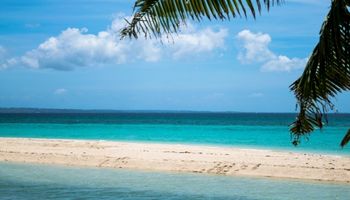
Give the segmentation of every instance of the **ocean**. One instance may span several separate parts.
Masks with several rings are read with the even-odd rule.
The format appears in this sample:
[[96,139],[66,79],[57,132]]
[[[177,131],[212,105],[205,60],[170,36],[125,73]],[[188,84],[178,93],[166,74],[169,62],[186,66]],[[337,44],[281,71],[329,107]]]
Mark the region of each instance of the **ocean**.
[[16,113],[0,114],[0,137],[21,137],[44,138],[76,139],[93,140],[110,140],[144,142],[178,143],[185,144],[208,145],[250,148],[271,149],[332,154],[345,155],[350,155],[350,147],[340,148],[339,143],[350,126],[350,114],[332,114],[328,116],[330,122],[324,129],[315,131],[307,138],[303,139],[301,144],[295,148],[291,143],[291,137],[289,131],[289,126],[295,118],[295,114],[249,113],[166,113],[155,112],[153,113],[139,112],[121,112],[119,113],[24,113],[20,114]]
[[[309,140],[304,139],[299,147],[292,146],[288,125],[295,119],[295,114],[209,113],[126,113],[52,113],[0,114],[0,137],[21,137],[102,140],[111,140],[141,142],[173,143],[271,149],[294,151],[324,153],[350,156],[350,147],[340,149],[339,143],[346,131],[350,126],[350,114],[329,115],[329,125],[322,130],[317,130],[309,136]],[[0,162],[0,200],[25,199],[100,199],[133,200],[169,199],[174,200],[186,199],[201,200],[211,199],[228,200],[271,200],[320,199],[324,200],[349,199],[350,195],[350,184],[342,184],[258,178],[233,177],[179,173],[164,173],[115,169],[107,169],[68,167],[45,165],[19,164],[4,162]]]

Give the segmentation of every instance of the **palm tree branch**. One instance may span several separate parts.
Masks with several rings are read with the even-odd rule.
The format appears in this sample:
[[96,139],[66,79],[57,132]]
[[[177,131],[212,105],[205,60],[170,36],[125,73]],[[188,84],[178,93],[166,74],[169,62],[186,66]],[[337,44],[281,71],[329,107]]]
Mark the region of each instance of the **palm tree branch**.
[[139,38],[138,37],[141,33],[146,37],[152,37],[150,36],[158,37],[165,33],[166,34],[175,33],[179,31],[181,23],[185,24],[188,19],[197,21],[201,21],[204,19],[229,20],[238,16],[241,16],[241,12],[247,18],[247,9],[255,19],[257,12],[261,12],[263,3],[268,11],[271,5],[283,3],[285,0],[207,0],[136,0],[134,7],[134,13],[132,18],[121,31],[121,37]]
[[347,143],[348,145],[348,143],[350,140],[350,128],[347,132],[347,133],[344,137],[341,142],[341,147],[344,147]]
[[294,82],[290,87],[296,97],[299,110],[296,120],[291,126],[290,130],[293,137],[293,144],[298,145],[301,137],[306,136],[316,128],[323,128],[323,123],[327,122],[326,113],[330,110],[335,110],[331,100],[339,93],[350,90],[350,14],[348,8],[350,0],[333,0],[331,8],[321,29],[319,42],[314,49],[308,61],[305,69],[301,77]]

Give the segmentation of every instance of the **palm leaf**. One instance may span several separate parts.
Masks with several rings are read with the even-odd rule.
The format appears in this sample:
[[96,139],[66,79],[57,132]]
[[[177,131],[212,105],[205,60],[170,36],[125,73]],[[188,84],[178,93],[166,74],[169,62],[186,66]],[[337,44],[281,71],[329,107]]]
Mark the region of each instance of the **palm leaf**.
[[342,140],[340,145],[342,146],[340,147],[344,147],[350,140],[350,128],[347,133],[344,137],[343,140]]
[[[350,14],[347,6],[350,5],[350,0],[333,0],[331,8],[321,29],[320,34],[320,39],[307,63],[306,67],[301,77],[294,82],[290,87],[295,94],[300,111],[295,122],[292,124],[290,129],[293,137],[293,144],[300,144],[300,138],[306,136],[316,128],[322,128],[324,123],[327,123],[326,112],[335,109],[331,101],[339,92],[350,90]],[[345,145],[347,140],[345,139],[343,144]]]
[[244,0],[246,1],[238,0],[136,0],[134,7],[134,13],[131,21],[128,21],[128,25],[121,30],[121,37],[138,38],[139,34],[143,34],[146,37],[158,37],[164,34],[176,33],[179,29],[181,24],[185,24],[188,19],[197,21],[201,21],[204,19],[210,19],[224,20],[228,19],[243,15],[247,18],[247,10],[249,10],[251,14],[255,19],[256,13],[262,11],[262,2],[269,11],[270,5],[279,4],[285,0]]

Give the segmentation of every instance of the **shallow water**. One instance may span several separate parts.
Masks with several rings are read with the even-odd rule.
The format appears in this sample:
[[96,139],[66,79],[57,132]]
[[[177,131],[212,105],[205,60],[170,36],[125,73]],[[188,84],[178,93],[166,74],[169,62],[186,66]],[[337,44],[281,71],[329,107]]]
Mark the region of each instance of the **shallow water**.
[[238,113],[81,113],[31,114],[0,114],[0,137],[22,137],[45,138],[84,139],[113,140],[151,142],[176,143],[213,145],[219,145],[254,148],[283,149],[295,151],[302,151],[350,155],[350,146],[343,149],[339,148],[339,143],[350,126],[350,114],[329,115],[329,125],[321,131],[317,130],[310,136],[309,141],[303,140],[300,146],[296,148],[291,145],[291,140],[288,126],[295,118],[295,114],[260,114]]
[[161,173],[137,171],[108,169],[66,167],[42,165],[17,164],[11,163],[0,163],[0,199],[95,199],[138,199],[142,200],[157,199],[211,199],[234,200],[270,200],[321,199],[323,200],[348,199],[350,195],[350,185],[284,180],[262,179],[252,178],[217,176],[173,173]]

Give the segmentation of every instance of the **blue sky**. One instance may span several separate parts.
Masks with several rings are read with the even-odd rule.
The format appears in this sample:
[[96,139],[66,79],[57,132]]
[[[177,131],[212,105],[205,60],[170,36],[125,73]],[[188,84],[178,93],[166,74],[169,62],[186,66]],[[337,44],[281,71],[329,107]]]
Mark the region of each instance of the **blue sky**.
[[[227,22],[214,21],[201,23],[192,22],[170,41],[166,40],[161,44],[155,40],[119,41],[118,30],[123,24],[122,18],[131,15],[133,1],[123,0],[77,0],[73,1],[63,0],[1,0],[0,5],[0,107],[31,107],[97,109],[146,110],[240,111],[251,112],[295,112],[295,100],[288,87],[302,72],[306,60],[317,41],[320,27],[330,4],[330,0],[287,0],[283,6],[272,8],[268,14],[265,10],[257,20],[240,18]],[[335,101],[339,112],[350,112],[350,94],[342,94]]]

